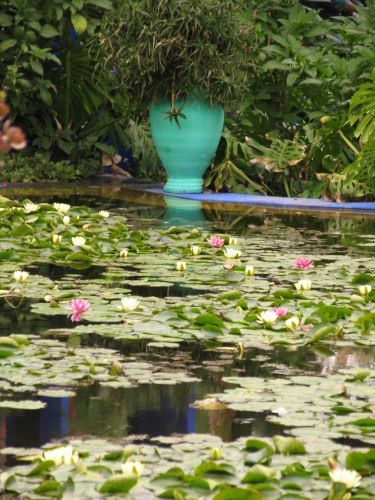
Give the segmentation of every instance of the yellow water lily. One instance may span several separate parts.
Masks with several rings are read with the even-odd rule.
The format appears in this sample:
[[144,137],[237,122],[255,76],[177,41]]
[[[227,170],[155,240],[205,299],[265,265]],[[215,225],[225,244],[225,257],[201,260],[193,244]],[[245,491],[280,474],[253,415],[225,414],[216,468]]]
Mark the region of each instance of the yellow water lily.
[[261,324],[265,324],[267,325],[272,324],[276,322],[279,316],[276,312],[271,310],[266,310],[268,311],[263,311],[257,315],[257,322]]
[[372,289],[371,285],[362,285],[358,287],[358,289],[359,293],[364,296],[368,295],[371,291]]
[[61,243],[62,239],[62,236],[57,234],[53,234],[52,237],[52,242],[53,244],[57,244]]
[[79,236],[77,237],[73,237],[72,240],[72,244],[76,247],[81,247],[85,245],[86,243],[86,239],[83,237],[79,237]]
[[229,259],[232,259],[239,258],[242,254],[241,250],[236,249],[231,247],[227,247],[224,251],[224,256]]
[[78,462],[79,458],[78,453],[74,451],[72,445],[66,445],[68,446],[63,446],[44,450],[42,457],[43,461],[53,461],[57,467],[58,466],[64,464],[68,465],[72,465]]
[[247,276],[253,276],[255,271],[254,270],[254,266],[252,265],[246,265],[245,267],[244,274]]
[[292,316],[292,317],[286,320],[285,322],[285,326],[287,329],[292,331],[298,328],[300,324],[300,319],[296,316]]
[[13,275],[13,278],[19,283],[25,283],[29,276],[29,273],[25,271],[15,271]]
[[123,249],[119,252],[119,256],[122,258],[126,258],[128,255],[128,251],[127,249]]
[[31,202],[30,203],[26,203],[24,206],[24,212],[28,214],[31,213],[38,211],[40,207],[40,205],[35,204]]
[[123,475],[128,476],[133,476],[140,477],[143,473],[144,469],[144,465],[141,462],[137,461],[130,461],[123,464],[121,464],[121,467]]
[[178,261],[176,264],[176,270],[179,271],[185,271],[187,266],[185,261]]
[[191,251],[192,255],[196,256],[200,254],[201,252],[201,247],[198,245],[192,245],[191,247]]
[[294,284],[297,291],[306,291],[311,289],[312,287],[312,281],[308,279],[304,279],[306,280],[301,280]]
[[331,480],[335,483],[341,483],[345,484],[346,488],[349,489],[355,488],[359,486],[361,481],[361,475],[354,470],[347,469],[339,467],[337,467],[332,470],[329,473]]
[[141,302],[137,299],[132,297],[122,297],[121,300],[121,305],[117,305],[118,310],[122,311],[123,312],[129,312],[133,311],[137,309],[140,303]]

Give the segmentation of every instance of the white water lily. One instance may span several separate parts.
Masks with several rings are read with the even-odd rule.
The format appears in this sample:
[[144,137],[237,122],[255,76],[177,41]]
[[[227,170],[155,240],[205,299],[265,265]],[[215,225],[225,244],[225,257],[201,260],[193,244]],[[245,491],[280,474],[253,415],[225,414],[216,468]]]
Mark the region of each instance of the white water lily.
[[66,227],[67,226],[70,224],[70,217],[66,215],[63,218],[63,223]]
[[87,240],[83,237],[73,237],[72,240],[73,245],[76,247],[81,247],[85,245],[86,241]]
[[78,453],[74,451],[72,445],[63,446],[44,450],[42,458],[45,461],[49,460],[54,462],[56,466],[64,464],[68,465],[72,465],[78,462],[79,458]]
[[110,215],[111,214],[107,211],[101,210],[103,211],[99,211],[99,215],[104,218],[108,218]]
[[57,234],[53,234],[52,237],[52,242],[53,244],[57,244],[61,243],[62,239],[62,236]]
[[253,276],[255,271],[254,270],[254,266],[252,265],[246,265],[245,267],[244,274],[247,276]]
[[122,258],[126,258],[128,255],[128,251],[127,249],[123,249],[119,252],[119,256]]
[[312,287],[312,281],[308,279],[304,279],[306,280],[301,280],[296,283],[295,282],[295,287],[297,290],[298,291],[306,291],[311,289]]
[[25,283],[29,276],[29,273],[25,271],[15,271],[13,275],[13,278],[19,283]]
[[339,467],[337,467],[329,472],[331,480],[335,483],[341,483],[345,484],[346,488],[349,489],[355,488],[359,486],[361,481],[361,475],[354,470],[347,469]]
[[133,311],[137,309],[140,303],[141,302],[137,299],[132,297],[122,297],[121,300],[121,305],[117,305],[118,310],[122,311],[123,312],[129,312]]
[[285,321],[285,327],[289,330],[294,330],[299,327],[300,323],[300,319],[296,316],[293,316]]
[[229,237],[229,245],[238,245],[239,241],[238,238],[234,237],[230,236],[232,237]]
[[176,264],[176,270],[179,271],[185,271],[187,266],[185,261],[178,261]]
[[358,287],[358,289],[359,293],[364,296],[368,295],[371,291],[372,289],[371,285],[362,285]]
[[40,207],[40,205],[35,204],[31,202],[32,203],[26,203],[24,206],[24,212],[28,214],[31,213],[38,211]]
[[263,324],[272,324],[276,322],[278,318],[278,314],[275,312],[271,310],[266,310],[268,311],[262,311],[257,317],[257,322]]
[[198,245],[192,245],[191,247],[191,251],[192,255],[196,256],[200,254],[201,252],[201,247]]
[[239,258],[241,256],[242,252],[239,250],[231,247],[227,247],[224,251],[224,256],[229,259]]
[[143,473],[144,469],[144,465],[141,462],[137,461],[130,461],[123,464],[121,464],[121,467],[123,475],[128,476],[135,476],[140,477]]
[[61,203],[54,203],[53,206],[58,212],[65,215],[66,214],[67,214],[71,207],[69,204]]

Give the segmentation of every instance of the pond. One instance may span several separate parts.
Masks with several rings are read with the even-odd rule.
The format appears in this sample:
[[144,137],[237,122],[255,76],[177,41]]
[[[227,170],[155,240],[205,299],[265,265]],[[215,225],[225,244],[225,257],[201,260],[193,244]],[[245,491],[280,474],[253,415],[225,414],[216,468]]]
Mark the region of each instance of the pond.
[[[373,480],[375,429],[374,383],[375,369],[374,330],[375,217],[333,213],[309,213],[253,207],[223,206],[152,195],[136,187],[106,184],[36,187],[1,190],[1,194],[14,201],[0,205],[0,338],[0,437],[3,492],[27,498],[89,498],[128,495],[132,498],[320,498],[341,499],[350,491],[353,498],[372,498],[375,492]],[[88,302],[81,312],[67,310],[73,298]]]

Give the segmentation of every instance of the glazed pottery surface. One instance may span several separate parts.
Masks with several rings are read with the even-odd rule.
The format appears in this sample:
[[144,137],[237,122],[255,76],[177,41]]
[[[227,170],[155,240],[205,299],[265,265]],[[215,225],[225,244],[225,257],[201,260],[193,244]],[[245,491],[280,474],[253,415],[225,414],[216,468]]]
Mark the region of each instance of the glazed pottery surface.
[[186,119],[178,115],[178,124],[175,119],[170,120],[168,113],[172,107],[169,101],[159,101],[150,108],[150,117],[152,137],[159,156],[168,175],[168,181],[164,188],[166,192],[179,193],[199,193],[203,191],[203,175],[210,163],[215,153],[220,140],[224,122],[224,112],[222,106],[211,106],[208,101],[196,97],[183,101],[177,101],[174,107],[181,110]]

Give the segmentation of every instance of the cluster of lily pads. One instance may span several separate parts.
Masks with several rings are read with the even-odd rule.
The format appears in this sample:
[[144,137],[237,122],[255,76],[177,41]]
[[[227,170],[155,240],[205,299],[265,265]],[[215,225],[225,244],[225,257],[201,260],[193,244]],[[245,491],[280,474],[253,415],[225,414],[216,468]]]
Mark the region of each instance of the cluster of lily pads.
[[373,498],[373,483],[371,477],[375,455],[373,450],[350,452],[331,450],[309,453],[302,441],[292,437],[275,436],[271,439],[241,439],[231,443],[223,443],[219,438],[208,435],[191,434],[184,436],[154,438],[150,442],[141,444],[132,443],[124,445],[112,443],[104,440],[82,440],[74,439],[63,445],[47,446],[41,449],[28,449],[6,448],[1,453],[16,456],[22,463],[7,470],[0,475],[3,491],[32,499],[47,497],[64,498],[97,498],[105,495],[116,499],[128,493],[128,498],[138,499],[159,498],[185,499],[212,498],[216,500],[260,500],[264,498],[342,500],[347,498],[368,499]]
[[[69,396],[81,384],[95,383],[113,387],[129,387],[144,383],[195,382],[199,379],[187,371],[162,369],[154,362],[142,363],[106,348],[85,348],[85,337],[105,337],[122,345],[142,341],[154,349],[174,349],[199,343],[203,348],[231,350],[239,359],[251,347],[269,350],[281,347],[293,350],[303,347],[328,355],[336,347],[373,346],[375,318],[374,261],[369,256],[369,242],[365,254],[357,253],[349,256],[314,240],[308,243],[292,237],[284,241],[271,227],[269,233],[242,238],[231,235],[215,235],[196,229],[177,228],[140,230],[128,227],[122,215],[59,203],[14,202],[0,197],[0,301],[9,308],[30,307],[32,313],[47,320],[60,317],[64,325],[44,331],[44,338],[14,334],[0,339],[0,382],[2,389],[0,408],[38,409],[45,405],[34,396]],[[351,439],[362,447],[374,445],[374,407],[371,401],[374,373],[370,370],[351,373],[343,371],[325,378],[303,375],[267,379],[252,377],[225,377],[222,382],[238,386],[194,403],[200,409],[219,404],[237,411],[260,412],[270,421],[284,426],[289,437],[277,436],[273,441],[251,440],[225,444],[210,436],[160,437],[157,443],[121,447],[102,441],[76,441],[56,450],[3,450],[32,462],[6,470],[1,477],[4,491],[31,497],[87,498],[129,492],[135,498],[214,498],[218,499],[301,498],[340,500],[348,498],[371,498],[375,490],[370,478],[375,456],[363,448],[350,453]],[[30,394],[25,401],[16,396]]]

